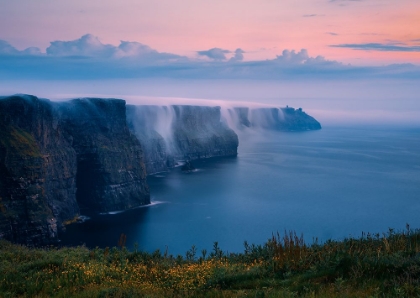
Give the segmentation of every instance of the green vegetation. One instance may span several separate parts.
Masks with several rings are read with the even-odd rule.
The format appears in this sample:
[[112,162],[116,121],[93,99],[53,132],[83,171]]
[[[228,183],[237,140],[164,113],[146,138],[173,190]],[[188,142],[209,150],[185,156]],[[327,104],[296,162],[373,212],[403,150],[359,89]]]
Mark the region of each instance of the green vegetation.
[[2,126],[2,129],[0,131],[0,146],[10,149],[12,154],[20,155],[26,157],[42,157],[39,148],[35,139],[32,135],[24,130],[18,127],[10,126]]
[[125,250],[125,234],[120,237],[118,248],[94,249],[90,250],[84,247],[33,249],[0,241],[0,297],[420,297],[420,231],[411,231],[407,225],[407,231],[397,232],[391,230],[385,235],[364,235],[358,239],[348,239],[341,241],[328,241],[322,244],[306,245],[301,237],[292,232],[274,236],[263,245],[250,245],[245,242],[245,251],[239,254],[226,254],[215,243],[212,252],[197,252],[194,246],[187,252],[185,257],[163,254],[158,251],[151,253]]

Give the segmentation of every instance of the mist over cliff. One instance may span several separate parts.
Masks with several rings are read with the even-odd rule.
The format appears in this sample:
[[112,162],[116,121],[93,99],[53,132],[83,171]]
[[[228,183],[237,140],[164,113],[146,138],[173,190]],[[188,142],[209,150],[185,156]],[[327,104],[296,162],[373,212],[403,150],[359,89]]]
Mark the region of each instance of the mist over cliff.
[[127,116],[128,126],[141,142],[144,153],[146,168],[148,174],[166,171],[180,161],[220,156],[236,156],[241,135],[261,130],[294,131],[301,131],[321,129],[320,123],[300,109],[289,108],[259,107],[207,106],[177,105],[127,105]]

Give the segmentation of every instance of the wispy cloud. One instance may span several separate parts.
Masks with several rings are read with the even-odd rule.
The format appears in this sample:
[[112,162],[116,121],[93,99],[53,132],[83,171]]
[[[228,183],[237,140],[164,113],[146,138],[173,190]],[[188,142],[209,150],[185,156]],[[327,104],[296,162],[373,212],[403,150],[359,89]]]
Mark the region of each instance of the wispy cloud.
[[367,0],[329,0],[329,2],[335,2],[339,3],[341,2],[345,3],[346,2],[362,2]]
[[333,32],[326,32],[326,34],[333,36],[337,36],[340,34]]
[[388,34],[376,33],[361,33],[358,35],[363,36],[383,36]]
[[344,44],[330,45],[330,47],[341,48],[350,48],[356,50],[375,51],[379,51],[402,52],[420,52],[420,46],[409,46],[402,43],[382,44],[384,43],[362,43],[358,44]]
[[0,55],[40,55],[41,53],[40,49],[35,47],[30,47],[22,51],[20,51],[18,50],[6,41],[2,40],[0,40]]
[[231,53],[229,50],[227,50],[219,48],[212,48],[212,49],[200,51],[197,51],[198,55],[207,57],[214,60],[226,60],[226,55],[224,54]]
[[327,2],[334,4],[338,4],[338,5],[343,7],[353,4],[361,2],[364,2],[368,0],[330,0]]
[[316,17],[323,17],[326,15],[324,14],[305,14],[301,17],[309,18]]

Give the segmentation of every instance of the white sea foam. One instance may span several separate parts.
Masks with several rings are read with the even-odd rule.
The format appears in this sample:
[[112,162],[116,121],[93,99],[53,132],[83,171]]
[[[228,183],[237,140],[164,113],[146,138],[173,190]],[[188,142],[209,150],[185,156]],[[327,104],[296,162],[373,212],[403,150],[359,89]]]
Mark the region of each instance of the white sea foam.
[[145,208],[161,204],[166,203],[165,201],[151,201],[151,203],[146,205],[139,206],[131,209],[125,210],[120,210],[112,211],[101,213],[99,214],[102,215],[113,215],[122,213],[130,210],[142,208]]
[[77,222],[78,223],[82,223],[88,220],[90,220],[90,217],[82,215],[80,215],[79,217],[78,215]]

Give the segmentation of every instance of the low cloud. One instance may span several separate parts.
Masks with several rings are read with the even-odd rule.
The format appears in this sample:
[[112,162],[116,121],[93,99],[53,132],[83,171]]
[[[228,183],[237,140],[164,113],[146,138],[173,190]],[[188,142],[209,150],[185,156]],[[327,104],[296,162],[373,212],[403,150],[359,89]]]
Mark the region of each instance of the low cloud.
[[213,60],[222,61],[222,60],[226,60],[226,55],[224,54],[231,53],[229,50],[225,50],[220,48],[212,48],[212,49],[201,51],[197,51],[198,55],[207,57]]
[[330,45],[330,47],[343,48],[350,48],[356,50],[377,51],[381,51],[402,52],[420,52],[420,46],[412,46],[406,45],[403,43],[394,43],[390,44],[376,43],[363,43],[359,44],[344,44]]
[[245,51],[243,51],[243,50],[239,48],[235,50],[234,55],[234,56],[229,60],[234,62],[237,61],[241,61],[243,60]]
[[90,34],[86,34],[79,39],[70,41],[55,41],[51,42],[51,44],[46,50],[47,55],[56,56],[82,56],[103,57],[107,57],[112,56],[115,47],[111,45],[105,45],[100,42],[98,38]]
[[2,40],[0,40],[0,55],[13,55],[40,55],[41,53],[40,49],[35,47],[30,47],[22,51],[20,51],[11,45],[11,44],[6,41]]
[[338,66],[343,64],[336,61],[327,60],[322,56],[311,57],[306,49],[301,49],[298,53],[294,50],[290,51],[291,50],[283,50],[282,55],[278,55],[275,62],[280,62],[281,64],[289,66],[298,65],[333,65]]
[[82,57],[103,58],[125,58],[129,57],[148,61],[149,62],[165,60],[182,59],[183,57],[178,55],[166,53],[161,53],[146,45],[137,42],[121,41],[119,46],[115,46],[108,44],[104,44],[96,37],[90,34],[87,34],[78,39],[70,41],[57,41],[51,42],[51,44],[46,50],[47,55],[58,57],[73,57],[78,56]]
[[[0,80],[29,79],[64,79],[79,80],[102,79],[173,78],[198,79],[216,79],[299,80],[303,79],[320,80],[326,79],[331,80],[371,78],[397,78],[420,79],[420,67],[409,64],[399,65],[392,65],[385,67],[356,67],[348,65],[320,56],[311,56],[306,49],[296,50],[284,50],[273,59],[253,61],[244,61],[245,51],[239,48],[234,51],[216,47],[211,49],[196,52],[200,56],[208,59],[195,59],[170,53],[160,52],[148,46],[138,42],[122,41],[116,46],[102,43],[97,37],[87,34],[78,39],[69,41],[53,41],[44,53],[34,47],[23,50],[18,50],[6,41],[0,41]],[[332,47],[342,47],[369,50],[391,50],[391,45],[394,51],[401,48],[408,52],[406,45],[392,44],[353,44],[332,45]],[[411,46],[410,51],[418,50],[418,47]]]

